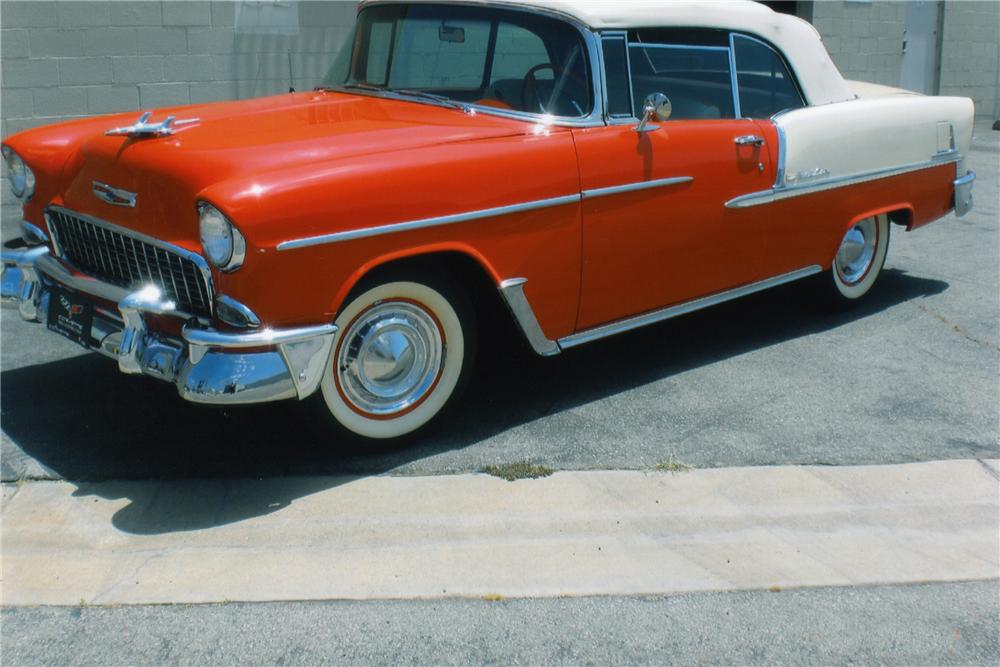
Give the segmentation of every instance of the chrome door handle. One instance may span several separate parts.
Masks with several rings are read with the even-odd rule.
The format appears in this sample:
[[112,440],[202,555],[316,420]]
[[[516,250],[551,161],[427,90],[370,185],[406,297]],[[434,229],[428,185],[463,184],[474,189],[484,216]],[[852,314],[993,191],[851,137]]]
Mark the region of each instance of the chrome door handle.
[[764,138],[756,135],[742,135],[736,137],[734,141],[736,145],[743,146],[749,145],[756,146],[764,145]]

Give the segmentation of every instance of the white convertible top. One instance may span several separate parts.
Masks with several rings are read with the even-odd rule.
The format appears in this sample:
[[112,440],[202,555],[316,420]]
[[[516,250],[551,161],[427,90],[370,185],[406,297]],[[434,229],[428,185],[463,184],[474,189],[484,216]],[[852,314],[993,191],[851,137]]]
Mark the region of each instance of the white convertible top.
[[[763,5],[749,0],[721,0],[695,2],[690,0],[429,0],[433,2],[458,2],[462,4],[508,5],[547,10],[567,15],[595,30],[659,27],[699,27],[741,31],[761,37],[780,50],[794,71],[809,105],[820,105],[849,100],[855,98],[824,47],[819,34],[811,24],[794,16],[778,13]],[[364,0],[360,6],[387,3],[399,4],[401,0]]]

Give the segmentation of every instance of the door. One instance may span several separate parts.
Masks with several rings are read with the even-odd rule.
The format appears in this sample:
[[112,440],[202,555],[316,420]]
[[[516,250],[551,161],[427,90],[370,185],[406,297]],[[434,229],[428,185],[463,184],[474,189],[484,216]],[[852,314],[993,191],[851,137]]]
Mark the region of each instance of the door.
[[902,49],[902,57],[900,81],[901,88],[927,94],[937,94],[937,80],[939,45],[939,21],[940,3],[935,0],[907,0],[905,10],[905,25]]
[[[732,288],[762,278],[765,223],[758,208],[726,209],[726,202],[738,196],[770,188],[775,179],[767,133],[758,121],[738,118],[738,100],[733,91],[728,36],[723,34],[721,43],[707,42],[720,37],[714,32],[692,44],[680,40],[691,35],[655,31],[603,35],[603,47],[610,125],[574,130],[580,168],[583,226],[581,301],[576,329],[580,330]],[[641,109],[644,98],[659,91],[671,100],[673,112],[668,120],[655,122],[656,128],[639,133],[633,109]]]
[[[582,329],[724,290],[757,279],[765,245],[758,211],[725,208],[725,203],[734,197],[770,187],[775,179],[766,150],[759,146],[735,144],[739,136],[764,136],[753,121],[740,120],[659,122],[659,129],[639,134],[631,124],[574,131],[581,171],[583,231],[582,293],[577,328]],[[655,187],[616,193],[608,188],[643,184]]]

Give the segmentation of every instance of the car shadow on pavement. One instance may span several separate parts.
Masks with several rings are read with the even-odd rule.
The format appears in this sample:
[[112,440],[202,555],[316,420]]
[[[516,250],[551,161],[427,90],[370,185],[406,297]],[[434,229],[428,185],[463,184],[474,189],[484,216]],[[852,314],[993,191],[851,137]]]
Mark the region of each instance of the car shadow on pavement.
[[[4,482],[30,476],[67,479],[79,487],[74,495],[129,499],[113,520],[117,528],[131,533],[148,534],[208,528],[278,511],[297,498],[365,476],[388,472],[439,453],[471,447],[517,426],[683,372],[790,340],[838,327],[907,301],[945,291],[949,284],[887,268],[870,297],[854,308],[833,311],[818,302],[813,284],[792,284],[573,350],[552,358],[538,358],[504,334],[480,346],[481,360],[465,400],[440,428],[404,448],[373,451],[330,439],[307,406],[296,401],[223,409],[186,404],[171,385],[147,378],[122,376],[108,359],[92,354],[2,372],[2,426],[7,438],[0,467]],[[139,483],[133,480],[182,480],[171,484]],[[254,482],[273,477],[288,477],[279,484]]]

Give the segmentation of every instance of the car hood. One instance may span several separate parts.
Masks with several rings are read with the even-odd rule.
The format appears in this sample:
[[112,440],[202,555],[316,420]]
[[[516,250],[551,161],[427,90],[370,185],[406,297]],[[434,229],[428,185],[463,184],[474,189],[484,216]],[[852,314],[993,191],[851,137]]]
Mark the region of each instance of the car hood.
[[[459,110],[414,102],[318,91],[251,100],[155,111],[148,122],[156,123],[171,115],[176,117],[174,133],[168,136],[141,138],[97,134],[84,143],[83,155],[87,164],[99,168],[124,167],[130,171],[160,167],[191,173],[194,181],[215,182],[246,173],[259,173],[292,165],[303,165],[358,155],[410,149],[437,144],[500,137],[523,132],[525,123],[483,115],[470,115]],[[121,115],[113,120],[130,124],[136,118]],[[117,123],[109,122],[109,130]]]
[[[172,114],[176,119],[174,133],[165,136],[137,137],[106,135],[105,131],[137,121],[138,113],[105,117],[82,141],[76,158],[65,164],[60,202],[68,208],[125,224],[148,233],[146,221],[160,219],[159,236],[163,236],[162,220],[176,219],[178,203],[183,203],[188,212],[200,192],[211,185],[241,177],[266,179],[266,173],[288,167],[330,162],[353,156],[417,149],[431,145],[486,139],[523,134],[530,125],[525,122],[421,103],[359,95],[317,91],[250,100],[156,110],[147,122],[156,124]],[[139,194],[136,208],[128,210],[99,201],[91,192],[94,181]]]

